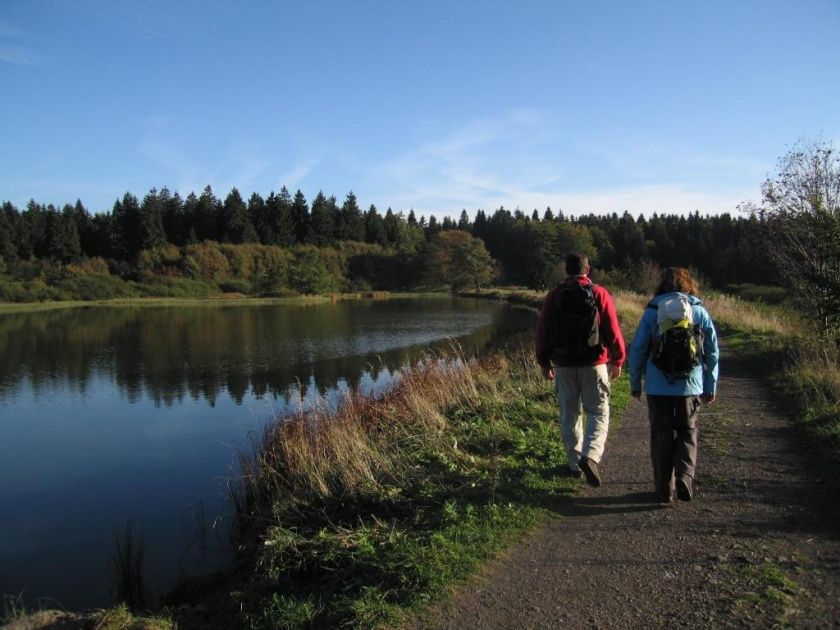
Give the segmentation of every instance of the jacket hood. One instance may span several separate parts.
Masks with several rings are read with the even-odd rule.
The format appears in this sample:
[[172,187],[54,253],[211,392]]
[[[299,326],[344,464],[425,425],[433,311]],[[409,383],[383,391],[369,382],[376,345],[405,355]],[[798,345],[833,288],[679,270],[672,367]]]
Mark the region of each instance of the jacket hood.
[[702,301],[699,297],[689,294],[678,292],[670,292],[654,296],[650,301],[650,303],[658,305],[661,301],[671,298],[678,295],[683,295],[687,297],[691,305],[694,306],[702,305]]

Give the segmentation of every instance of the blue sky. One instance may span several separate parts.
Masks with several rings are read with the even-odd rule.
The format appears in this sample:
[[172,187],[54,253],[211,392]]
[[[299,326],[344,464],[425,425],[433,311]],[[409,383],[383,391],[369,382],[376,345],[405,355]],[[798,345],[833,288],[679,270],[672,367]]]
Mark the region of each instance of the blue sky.
[[310,200],[320,189],[341,199],[352,189],[362,205],[442,216],[498,207],[583,212],[733,212],[739,202],[758,198],[761,181],[774,171],[777,159],[801,139],[840,140],[840,4],[837,0],[673,1],[351,1],[1,0],[0,9],[0,197],[22,208],[29,199],[58,205],[80,198],[91,211],[108,210],[126,190],[140,196],[163,185],[184,195],[209,185],[223,198],[234,185],[245,195],[299,187]]

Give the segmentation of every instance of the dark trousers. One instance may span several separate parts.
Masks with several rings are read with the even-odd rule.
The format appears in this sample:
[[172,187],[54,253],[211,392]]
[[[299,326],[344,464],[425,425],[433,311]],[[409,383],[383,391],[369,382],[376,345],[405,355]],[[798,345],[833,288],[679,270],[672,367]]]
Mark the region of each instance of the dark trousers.
[[697,453],[698,435],[696,424],[696,418],[700,403],[699,398],[694,396],[657,396],[647,395],[647,401],[651,431],[650,448],[656,491],[663,495],[674,489],[676,477],[687,477],[694,480]]

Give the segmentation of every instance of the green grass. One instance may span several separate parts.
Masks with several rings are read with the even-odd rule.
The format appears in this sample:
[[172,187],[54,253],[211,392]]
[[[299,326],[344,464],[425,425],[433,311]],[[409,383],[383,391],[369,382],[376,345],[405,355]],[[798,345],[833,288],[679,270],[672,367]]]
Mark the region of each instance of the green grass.
[[750,618],[750,612],[754,610],[758,613],[772,618],[778,627],[790,627],[791,617],[795,612],[797,599],[803,594],[802,589],[790,573],[776,563],[766,560],[758,564],[740,564],[731,566],[731,570],[736,580],[746,589],[733,603],[733,616]]
[[[359,407],[358,420],[372,432],[374,443],[353,441],[354,451],[371,464],[365,475],[338,480],[337,474],[311,470],[285,471],[277,457],[264,460],[276,469],[261,481],[274,483],[274,489],[255,503],[247,521],[252,528],[243,540],[242,571],[223,587],[232,606],[213,615],[220,625],[242,625],[253,628],[372,627],[394,624],[420,613],[476,572],[490,559],[554,514],[565,499],[578,491],[581,481],[565,476],[566,464],[552,383],[542,378],[531,357],[529,337],[478,364],[464,366],[464,380],[475,383],[439,407],[440,417],[418,429],[400,428],[389,447],[400,452],[383,463],[370,453],[383,430],[377,429],[378,408]],[[430,389],[447,386],[426,376],[391,397],[436,396]],[[630,398],[626,376],[613,385],[615,417]],[[337,449],[325,442],[353,438],[326,433],[316,440],[328,460]],[[386,422],[411,424],[408,410],[384,415]],[[314,476],[308,491],[298,490],[293,501],[289,495],[306,473]],[[386,398],[383,407],[401,409]],[[350,426],[345,416],[337,420]]]

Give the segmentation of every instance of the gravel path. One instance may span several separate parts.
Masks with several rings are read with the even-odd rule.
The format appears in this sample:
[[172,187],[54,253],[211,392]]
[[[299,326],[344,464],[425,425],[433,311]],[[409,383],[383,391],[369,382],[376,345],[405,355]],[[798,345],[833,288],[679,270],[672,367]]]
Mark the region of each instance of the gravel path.
[[633,400],[609,440],[602,468],[605,483],[598,490],[589,488],[559,509],[563,518],[550,521],[414,625],[425,628],[561,628],[698,627],[840,627],[840,516],[837,475],[810,456],[792,423],[778,410],[769,392],[751,376],[748,367],[724,349],[718,402],[701,410],[699,457],[694,501],[665,506],[654,502],[648,451],[648,428],[645,403]]

